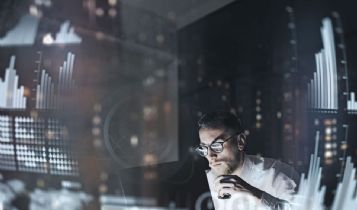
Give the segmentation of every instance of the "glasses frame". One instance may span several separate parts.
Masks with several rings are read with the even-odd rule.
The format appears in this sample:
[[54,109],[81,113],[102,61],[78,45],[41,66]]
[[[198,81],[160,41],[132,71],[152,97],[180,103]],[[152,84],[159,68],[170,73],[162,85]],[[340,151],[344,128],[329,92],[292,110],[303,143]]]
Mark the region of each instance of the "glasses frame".
[[[241,133],[237,133],[224,139],[223,140],[222,142],[217,142],[215,141],[222,140],[221,137],[216,137],[212,142],[210,145],[199,145],[195,147],[195,152],[199,155],[203,157],[207,156],[208,154],[208,150],[209,148],[212,152],[216,153],[220,153],[223,152],[224,148],[223,144],[228,141],[232,139],[236,136],[240,134]],[[217,143],[221,145],[222,150],[220,151],[215,151],[213,148],[212,150],[212,145],[214,144]],[[197,151],[199,147],[203,147],[207,149],[206,150],[205,154],[201,154]]]

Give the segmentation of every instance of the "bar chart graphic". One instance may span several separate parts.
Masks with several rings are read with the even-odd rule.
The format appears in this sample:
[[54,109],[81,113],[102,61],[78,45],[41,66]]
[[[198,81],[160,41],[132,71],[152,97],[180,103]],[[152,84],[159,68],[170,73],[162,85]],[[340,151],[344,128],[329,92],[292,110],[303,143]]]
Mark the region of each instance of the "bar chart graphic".
[[357,103],[355,95],[355,92],[350,92],[350,94],[349,98],[347,102],[347,110],[349,114],[357,114]]
[[75,55],[72,53],[67,53],[67,59],[59,69],[58,85],[56,87],[54,81],[50,75],[43,69],[41,73],[40,84],[37,85],[36,96],[36,109],[56,109],[63,108],[64,104],[64,100],[68,97],[71,97],[75,88],[75,82],[73,78],[73,72]]
[[43,38],[43,43],[46,45],[65,44],[80,44],[82,40],[82,38],[74,32],[74,27],[71,27],[69,21],[66,21],[60,25],[60,30],[57,34],[56,32],[56,37],[54,40],[50,33],[45,35]]
[[24,95],[24,86],[20,86],[18,89],[19,77],[17,74],[16,76],[15,64],[15,56],[11,56],[10,61],[9,67],[7,68],[6,68],[4,80],[0,79],[0,108],[5,109],[26,109],[26,98]]
[[7,33],[5,37],[0,39],[0,46],[14,46],[29,45],[33,45],[35,42],[35,40],[39,23],[39,18],[36,17],[31,15],[24,15],[20,20],[18,24],[11,30]]
[[315,54],[316,68],[316,72],[314,72],[313,77],[308,84],[308,105],[312,110],[329,112],[336,113],[338,108],[338,91],[337,72],[336,55],[334,38],[332,22],[329,18],[324,18],[322,22],[321,32],[323,47],[319,52]]

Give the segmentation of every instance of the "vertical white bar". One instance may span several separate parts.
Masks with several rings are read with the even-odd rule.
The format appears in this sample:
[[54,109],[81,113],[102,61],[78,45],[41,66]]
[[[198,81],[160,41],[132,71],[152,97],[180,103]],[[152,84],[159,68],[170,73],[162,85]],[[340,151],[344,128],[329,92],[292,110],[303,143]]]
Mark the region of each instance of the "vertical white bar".
[[338,107],[338,99],[337,90],[338,86],[337,81],[337,74],[336,59],[334,43],[334,39],[332,25],[330,19],[326,18],[323,20],[324,30],[324,36],[323,38],[324,46],[327,52],[328,62],[327,62],[330,73],[331,79],[331,108],[333,109],[337,109]]
[[351,110],[353,110],[354,103],[355,103],[352,99],[352,91],[350,94],[350,100],[348,102],[350,111]]
[[4,78],[5,84],[5,102],[4,107],[8,108],[12,106],[9,106],[11,101],[13,91],[11,91],[12,75],[12,71],[14,71],[15,56],[11,56],[9,66],[6,70],[5,75],[5,80]]
[[46,107],[48,109],[52,108],[51,107],[51,83],[52,79],[50,75],[49,77],[49,74],[46,75],[48,75],[47,90],[46,104],[47,102]]
[[9,71],[8,68],[5,72],[5,77],[3,87],[4,99],[3,106],[6,107],[7,101],[8,87],[8,83]]
[[22,86],[21,85],[19,89],[19,93],[18,104],[19,108],[24,108],[22,102],[23,97],[24,93],[24,87]]
[[64,84],[63,88],[64,90],[64,94],[66,94],[66,91],[68,87],[68,65],[66,61],[65,61],[63,65],[64,79]]
[[321,50],[320,54],[319,55],[320,63],[320,67],[322,75],[321,74],[322,79],[323,95],[322,99],[323,109],[327,109],[328,105],[328,95],[327,78],[327,71],[326,67],[324,53],[325,55],[324,50]]
[[15,69],[15,62],[16,58],[13,54],[10,59],[10,61],[8,69],[16,70]]
[[18,103],[17,101],[19,108],[23,108],[22,102],[23,96],[23,88],[22,90],[20,86],[19,92]]
[[47,97],[46,101],[47,105],[46,106],[48,110],[50,107],[51,95],[50,91],[52,78],[50,78],[52,77],[48,75],[50,74],[47,74],[48,78],[47,76]]
[[351,101],[355,102],[355,93],[353,92],[351,92]]
[[9,87],[10,73],[10,69],[6,69],[4,83],[4,107],[7,107],[9,91]]
[[352,93],[351,91],[350,96],[347,103],[348,108],[346,109],[351,110],[352,110],[352,102],[353,104],[352,99]]
[[14,81],[12,89],[13,89],[12,107],[14,108],[18,108],[16,106],[18,95],[18,82],[19,78],[20,77],[16,76],[16,72],[12,72],[14,73]]
[[330,48],[331,58],[332,79],[333,85],[333,93],[334,105],[334,109],[338,109],[338,87],[337,72],[336,55],[334,37],[333,28],[332,23],[330,19],[326,18],[326,23],[328,30],[328,36]]
[[52,80],[51,75],[50,77],[47,73],[48,77],[47,81],[48,79],[47,86],[47,97],[46,102],[47,100],[47,106],[46,106],[48,109],[51,108],[51,84]]
[[315,100],[314,104],[315,102],[315,106],[318,110],[319,107],[318,104],[319,106],[318,102],[319,104],[319,88],[317,82],[317,76],[315,71],[314,73],[314,84],[315,88],[314,86],[315,97],[314,102]]
[[26,106],[23,102],[23,98],[25,98],[24,93],[24,86],[21,86],[20,89],[20,95],[19,100],[20,104],[20,108],[26,108]]
[[43,105],[44,107],[42,108],[47,109],[48,92],[48,75],[46,71],[44,78],[44,88],[43,101]]
[[[64,93],[62,97],[65,97],[67,96],[69,88],[68,89],[69,83],[69,67],[68,58],[64,63],[64,83],[63,87]],[[62,100],[64,99],[62,98],[61,102],[60,103],[60,107],[63,107],[64,104]]]
[[321,101],[322,95],[322,88],[321,83],[322,83],[321,81],[322,77],[320,76],[322,76],[321,72],[320,63],[321,62],[319,58],[318,54],[315,54],[316,68],[317,76],[315,77],[317,77],[318,97],[318,108],[321,109],[322,107],[322,99]]
[[40,108],[39,105],[39,91],[40,85],[37,85],[36,94],[36,107],[37,109]]
[[44,108],[44,92],[45,76],[45,71],[43,68],[42,72],[41,77],[40,89],[39,90],[40,94],[39,97],[40,95],[39,100],[40,98],[39,103],[39,108],[42,108],[40,109]]
[[72,83],[73,77],[73,70],[75,55],[71,53],[69,53],[70,55],[70,62],[69,60],[70,65],[69,67],[70,75],[69,82],[70,80],[70,88],[69,86],[70,92],[73,88],[73,81]]
[[329,55],[329,48],[327,42],[326,27],[324,21],[321,30],[323,45],[323,46],[325,53],[324,52],[325,61],[327,72],[327,81],[328,99],[328,103],[327,108],[330,109],[332,108],[332,92],[331,85],[332,77],[331,79],[332,74],[330,70],[329,60],[330,62]]
[[20,102],[19,104],[20,100],[21,94],[20,96],[21,92],[20,94],[20,89],[17,88],[16,91],[16,98],[14,102],[15,102],[15,107],[17,108],[21,108],[20,106]]
[[9,75],[7,91],[7,98],[6,107],[10,108],[12,107],[13,95],[14,93],[13,86],[15,78],[13,71],[15,70],[12,69],[10,70],[9,71]]
[[61,67],[60,66],[59,77],[58,91],[58,95],[62,95],[63,85],[63,68]]

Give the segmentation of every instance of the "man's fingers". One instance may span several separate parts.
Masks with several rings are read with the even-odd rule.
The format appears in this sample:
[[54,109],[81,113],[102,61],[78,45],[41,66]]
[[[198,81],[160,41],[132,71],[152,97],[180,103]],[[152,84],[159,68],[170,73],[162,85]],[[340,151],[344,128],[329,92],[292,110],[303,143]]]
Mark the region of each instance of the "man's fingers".
[[225,189],[229,188],[233,188],[236,186],[234,184],[228,183],[225,183],[221,184],[217,186],[217,190]]
[[217,191],[223,188],[224,187],[231,187],[229,188],[235,187],[235,184],[233,183],[221,183],[217,182],[214,186],[215,191]]
[[235,193],[235,191],[231,188],[222,188],[222,189],[218,191],[218,195],[221,197],[223,197],[228,194],[229,195],[231,195]]
[[[214,189],[217,191],[223,187],[219,187],[221,186],[229,186],[235,188],[237,189],[235,190],[246,190],[245,186],[244,188],[245,181],[239,177],[235,175],[223,175],[218,177],[217,177],[214,182]],[[231,184],[229,185],[222,185],[224,184]]]
[[229,179],[223,179],[219,181],[221,182],[219,183],[239,183],[235,180]]

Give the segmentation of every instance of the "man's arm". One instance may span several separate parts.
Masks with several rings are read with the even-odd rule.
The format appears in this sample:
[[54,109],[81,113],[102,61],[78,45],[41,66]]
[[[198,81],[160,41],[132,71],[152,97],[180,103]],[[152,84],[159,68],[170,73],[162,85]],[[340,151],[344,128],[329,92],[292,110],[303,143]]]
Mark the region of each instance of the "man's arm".
[[231,185],[232,189],[236,189],[239,191],[243,191],[251,193],[253,196],[260,200],[262,204],[272,210],[284,210],[288,209],[289,203],[288,201],[281,199],[275,197],[249,184],[239,177],[235,175],[223,175],[217,179],[221,185],[221,187],[218,187],[218,192],[225,195],[225,191],[229,191],[228,186]]

